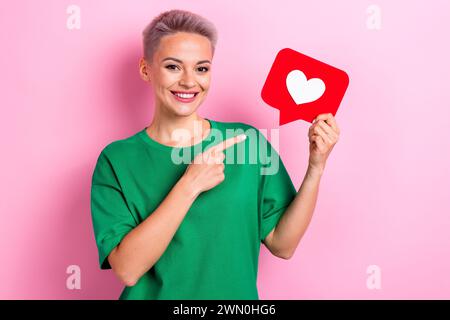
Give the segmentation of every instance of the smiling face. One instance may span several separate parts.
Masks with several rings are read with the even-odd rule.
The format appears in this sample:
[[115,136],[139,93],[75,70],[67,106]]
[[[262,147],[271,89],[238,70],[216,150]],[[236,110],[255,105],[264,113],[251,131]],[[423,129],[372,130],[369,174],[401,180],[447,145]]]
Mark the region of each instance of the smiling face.
[[195,112],[207,95],[210,85],[212,54],[212,47],[208,38],[194,33],[178,32],[174,34],[165,36],[161,38],[159,45],[153,56],[152,62],[149,64],[142,58],[140,62],[140,72],[143,79],[150,82],[153,88],[155,95],[156,108],[161,112],[167,113],[178,116],[188,116]]

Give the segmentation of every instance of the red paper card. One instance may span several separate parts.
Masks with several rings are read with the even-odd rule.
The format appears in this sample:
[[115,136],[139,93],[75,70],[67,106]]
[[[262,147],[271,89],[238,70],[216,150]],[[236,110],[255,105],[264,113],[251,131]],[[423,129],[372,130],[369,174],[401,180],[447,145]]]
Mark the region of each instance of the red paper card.
[[280,117],[279,124],[282,125],[300,119],[311,122],[320,114],[325,113],[331,113],[335,116],[349,83],[349,78],[347,74],[341,70],[291,49],[285,48],[278,53],[265,82],[261,94],[262,99],[269,105],[280,110]]

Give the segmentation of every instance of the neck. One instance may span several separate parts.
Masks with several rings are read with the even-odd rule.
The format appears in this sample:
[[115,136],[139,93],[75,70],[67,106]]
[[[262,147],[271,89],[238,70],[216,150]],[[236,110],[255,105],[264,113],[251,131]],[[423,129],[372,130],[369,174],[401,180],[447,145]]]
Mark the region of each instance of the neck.
[[[158,142],[166,145],[184,147],[199,143],[208,135],[209,129],[209,125],[207,120],[201,117],[195,112],[191,115],[182,117],[165,113],[160,111],[160,108],[156,108],[153,120],[146,130],[150,137]],[[180,135],[173,135],[177,130],[182,130]]]

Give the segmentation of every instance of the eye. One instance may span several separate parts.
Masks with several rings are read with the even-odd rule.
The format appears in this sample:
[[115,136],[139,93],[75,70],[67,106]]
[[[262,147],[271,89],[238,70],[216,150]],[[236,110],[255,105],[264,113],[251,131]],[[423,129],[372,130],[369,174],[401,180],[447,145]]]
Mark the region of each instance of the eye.
[[203,73],[205,73],[210,69],[208,67],[202,66],[203,67],[199,67],[198,70]]
[[164,67],[170,70],[174,70],[178,69],[178,66],[177,65],[169,64],[171,65],[166,65],[168,66]]

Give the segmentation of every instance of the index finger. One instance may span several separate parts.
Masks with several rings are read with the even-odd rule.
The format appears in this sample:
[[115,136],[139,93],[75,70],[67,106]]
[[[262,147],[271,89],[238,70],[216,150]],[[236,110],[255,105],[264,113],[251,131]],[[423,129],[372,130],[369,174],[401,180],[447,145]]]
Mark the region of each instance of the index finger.
[[224,141],[223,141],[217,145],[210,148],[210,152],[214,152],[213,153],[222,151],[232,146],[237,143],[244,141],[246,139],[246,135],[244,134],[240,134],[240,135],[233,137],[230,138]]

